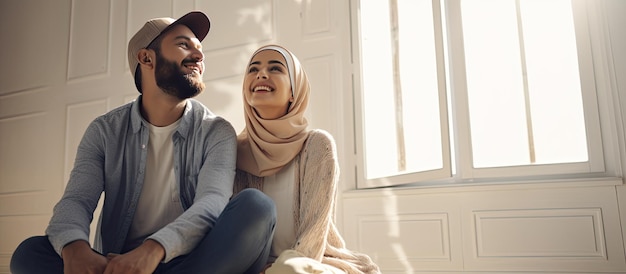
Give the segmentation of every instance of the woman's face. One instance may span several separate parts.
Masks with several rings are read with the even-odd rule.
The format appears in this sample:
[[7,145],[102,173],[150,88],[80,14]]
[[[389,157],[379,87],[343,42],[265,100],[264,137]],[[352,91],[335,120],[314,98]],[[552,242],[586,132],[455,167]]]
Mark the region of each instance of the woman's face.
[[265,119],[274,119],[279,118],[286,114],[288,110],[289,102],[293,100],[292,96],[290,80],[286,60],[279,52],[272,50],[264,50],[257,53],[252,59],[245,74],[243,89],[245,101],[256,111],[259,116]]

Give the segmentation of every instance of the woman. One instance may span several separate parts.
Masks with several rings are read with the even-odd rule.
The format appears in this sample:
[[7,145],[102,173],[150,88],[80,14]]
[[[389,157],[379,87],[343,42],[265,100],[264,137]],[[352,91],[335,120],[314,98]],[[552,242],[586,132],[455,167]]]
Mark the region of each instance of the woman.
[[334,140],[330,134],[320,129],[308,130],[304,113],[308,103],[310,88],[306,74],[295,56],[285,48],[275,45],[267,45],[254,52],[245,73],[243,91],[246,127],[238,136],[237,174],[235,180],[235,193],[250,187],[260,189],[274,200],[278,215],[267,273],[312,273],[316,270],[326,273],[380,273],[379,269],[367,255],[348,250],[334,223],[335,200],[339,171]]

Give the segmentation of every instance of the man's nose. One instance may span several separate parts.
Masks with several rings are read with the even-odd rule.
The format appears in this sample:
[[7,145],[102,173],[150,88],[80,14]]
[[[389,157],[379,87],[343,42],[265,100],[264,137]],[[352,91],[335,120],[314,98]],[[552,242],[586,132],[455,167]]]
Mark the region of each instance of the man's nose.
[[196,48],[192,54],[192,58],[198,62],[203,61],[204,57],[204,55],[201,49]]

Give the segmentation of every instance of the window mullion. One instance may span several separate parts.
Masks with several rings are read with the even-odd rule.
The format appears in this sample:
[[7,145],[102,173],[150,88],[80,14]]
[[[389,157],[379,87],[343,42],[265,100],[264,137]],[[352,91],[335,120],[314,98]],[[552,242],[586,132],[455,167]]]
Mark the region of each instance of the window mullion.
[[455,145],[455,165],[457,166],[455,177],[463,179],[467,179],[472,178],[472,159],[471,140],[469,122],[469,105],[467,93],[467,86],[465,68],[461,13],[460,0],[446,0],[446,14],[448,50],[449,61],[448,66],[450,82],[451,106],[450,105],[453,120],[454,134],[453,138]]

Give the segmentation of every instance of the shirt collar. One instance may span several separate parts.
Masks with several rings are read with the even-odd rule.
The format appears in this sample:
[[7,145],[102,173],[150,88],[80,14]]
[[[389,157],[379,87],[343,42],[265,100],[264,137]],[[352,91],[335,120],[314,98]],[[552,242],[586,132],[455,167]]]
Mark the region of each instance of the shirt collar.
[[[186,138],[188,134],[189,130],[188,130],[191,125],[192,113],[192,99],[187,99],[187,100],[180,123],[176,131],[182,136],[180,137]],[[139,95],[136,100],[132,103],[131,110],[131,119],[132,129],[133,133],[138,133],[142,126],[144,120],[141,115],[140,107],[140,103],[142,99],[142,95]]]

